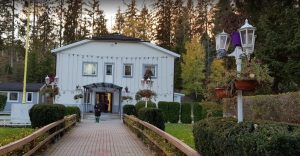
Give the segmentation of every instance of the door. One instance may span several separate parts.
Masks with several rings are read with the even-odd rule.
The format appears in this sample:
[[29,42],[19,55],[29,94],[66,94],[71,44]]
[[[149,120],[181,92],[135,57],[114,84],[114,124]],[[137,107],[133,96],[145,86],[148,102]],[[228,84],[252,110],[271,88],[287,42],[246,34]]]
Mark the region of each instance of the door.
[[114,65],[109,63],[108,63],[106,64],[105,65],[105,78],[104,78],[106,83],[113,83],[114,71]]
[[96,104],[100,105],[101,109],[101,112],[110,112],[111,114],[112,110],[112,93],[111,93],[100,92],[96,93]]

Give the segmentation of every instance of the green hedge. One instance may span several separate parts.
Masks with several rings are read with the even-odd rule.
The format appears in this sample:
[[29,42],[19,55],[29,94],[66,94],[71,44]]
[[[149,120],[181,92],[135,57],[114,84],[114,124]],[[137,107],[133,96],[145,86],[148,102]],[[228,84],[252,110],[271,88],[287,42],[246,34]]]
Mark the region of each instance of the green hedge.
[[179,119],[180,108],[180,104],[177,102],[169,102],[168,118],[168,121],[172,123],[178,123]]
[[182,103],[181,106],[181,122],[184,123],[191,123],[192,119],[191,118],[191,104],[189,103]]
[[124,105],[123,108],[123,114],[131,115],[135,115],[136,116],[137,115],[135,106],[133,105]]
[[[300,91],[296,92],[292,92],[280,94],[272,95],[267,95],[247,96],[243,96],[243,104],[244,118],[250,120],[268,120],[280,122],[284,122],[300,124],[300,113],[296,110],[300,110]],[[228,116],[236,116],[236,109],[237,111],[236,104],[236,97],[229,99],[223,99],[224,114]]]
[[[144,108],[145,108],[145,101],[140,101],[136,103],[135,108],[136,106],[136,110],[138,113],[139,109]],[[147,108],[156,108],[156,104],[154,102],[150,101],[148,101],[147,104]]]
[[0,95],[0,111],[3,111],[5,107],[7,99],[7,96],[3,95]]
[[31,122],[32,127],[34,128],[38,127],[39,128],[46,125],[59,120],[63,119],[65,114],[66,110],[65,106],[60,104],[36,104],[29,110],[29,114]]
[[259,155],[280,155],[285,156],[296,155],[300,155],[300,127],[298,126],[272,122],[262,121],[258,122],[246,121],[242,123],[237,123],[237,120],[232,118],[225,118],[217,117],[215,118],[208,118],[200,121],[194,124],[193,129],[193,133],[195,141],[196,150],[203,155],[221,155],[228,156]]
[[223,109],[222,105],[214,102],[210,102],[206,101],[208,102],[201,102],[202,110],[202,114],[203,118],[212,117],[222,117],[223,115]]
[[158,104],[158,108],[162,111],[164,119],[165,119],[165,123],[166,122],[170,121],[167,119],[169,119],[168,114],[169,107],[169,103],[165,101],[159,101]]
[[193,113],[193,121],[195,122],[200,120],[204,118],[202,109],[202,105],[201,105],[198,103],[192,103],[192,105],[193,109],[192,107]]
[[81,112],[79,107],[75,106],[68,106],[66,107],[65,116],[75,114],[77,115],[77,121],[80,122],[81,116]]
[[141,108],[138,112],[138,118],[151,124],[159,128],[159,129],[164,130],[165,128],[165,121],[163,117],[163,114],[161,110],[156,108]]

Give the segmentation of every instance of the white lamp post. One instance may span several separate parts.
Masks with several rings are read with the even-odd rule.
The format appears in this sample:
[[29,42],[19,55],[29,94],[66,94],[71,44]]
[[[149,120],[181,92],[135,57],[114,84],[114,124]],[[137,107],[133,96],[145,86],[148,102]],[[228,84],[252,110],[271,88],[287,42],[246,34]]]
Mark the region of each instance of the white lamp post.
[[[235,46],[234,52],[233,52],[227,56],[230,56],[235,57],[236,62],[237,76],[238,77],[240,76],[241,70],[242,57],[245,56],[250,57],[254,50],[255,40],[255,32],[256,28],[249,24],[247,18],[244,25],[239,29],[238,28],[239,34],[238,36],[232,36],[235,37],[231,40],[235,41],[239,41],[240,39],[240,44],[238,43],[234,43],[236,47]],[[217,35],[216,36],[216,49],[218,52],[223,50],[227,51],[229,46],[229,42],[228,41],[229,35],[227,34],[223,31],[223,32]],[[243,122],[243,107],[242,94],[242,90],[237,90],[237,112],[238,122]],[[236,39],[239,38],[238,40]]]
[[[151,88],[153,84],[153,80],[152,80],[148,77],[147,79],[143,79],[145,78],[141,79],[141,83],[144,89],[144,85],[146,84],[146,88],[150,90],[151,90]],[[146,97],[145,107],[147,108],[147,106],[148,98]]]
[[[59,79],[56,75],[53,81],[52,83],[48,75],[45,77],[45,79],[46,87],[50,85],[52,90],[53,90],[56,85],[58,84]],[[53,104],[55,100],[55,95],[53,98]]]

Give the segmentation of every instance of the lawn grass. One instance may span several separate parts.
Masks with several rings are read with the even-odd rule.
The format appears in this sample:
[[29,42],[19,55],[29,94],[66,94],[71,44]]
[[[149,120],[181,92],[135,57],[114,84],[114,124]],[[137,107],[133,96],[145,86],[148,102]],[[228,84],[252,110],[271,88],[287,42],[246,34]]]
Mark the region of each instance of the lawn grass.
[[166,132],[172,135],[185,143],[191,147],[195,149],[194,139],[192,131],[192,124],[176,124],[166,123],[165,126],[165,132]]
[[4,127],[0,127],[0,147],[7,144],[22,138],[29,135],[30,134],[34,131],[34,129],[28,128],[12,128]]

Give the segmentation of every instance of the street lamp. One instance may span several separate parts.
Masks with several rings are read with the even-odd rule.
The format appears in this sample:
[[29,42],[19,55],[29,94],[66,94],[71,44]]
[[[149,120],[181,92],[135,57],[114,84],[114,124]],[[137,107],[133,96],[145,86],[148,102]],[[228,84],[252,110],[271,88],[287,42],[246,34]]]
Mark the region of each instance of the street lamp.
[[[54,88],[56,87],[57,87],[57,86],[59,79],[57,76],[53,77],[55,78],[51,80],[49,76],[47,75],[45,78],[46,87],[48,87],[50,85],[53,92],[55,91],[53,90],[58,88]],[[53,99],[53,103],[54,103],[54,99],[55,97],[54,95],[52,101]]]
[[[146,85],[146,89],[149,91],[151,91],[151,88],[153,84],[153,79],[152,81],[150,77],[149,76],[146,80],[146,78],[142,78],[141,81],[141,83],[144,89],[145,83]],[[145,97],[146,99],[145,104],[145,108],[147,108],[147,103],[149,99],[147,98],[149,97]]]
[[[242,60],[242,57],[245,56],[249,59],[254,50],[255,40],[255,32],[256,28],[249,24],[247,18],[244,25],[239,29],[238,28],[239,33],[236,32],[232,33],[232,41],[235,47],[234,52],[233,52],[227,56],[235,57],[236,62],[237,76],[238,77],[240,77]],[[229,42],[228,43],[229,37],[228,33],[227,35],[223,30],[223,32],[217,35],[216,36],[216,49],[218,53],[221,53],[228,50]],[[243,107],[242,94],[242,90],[237,90],[237,106],[238,112],[237,114],[238,118],[238,122],[243,122]]]

